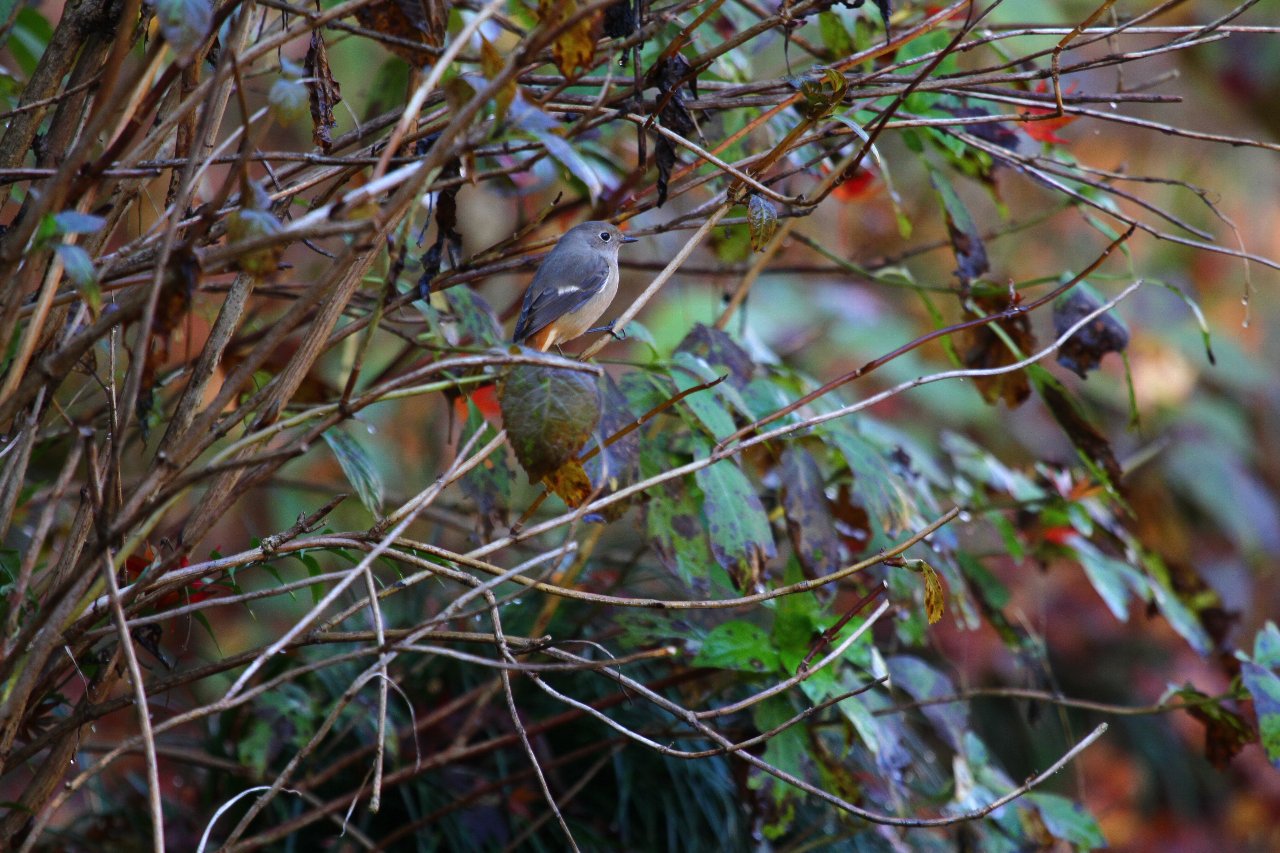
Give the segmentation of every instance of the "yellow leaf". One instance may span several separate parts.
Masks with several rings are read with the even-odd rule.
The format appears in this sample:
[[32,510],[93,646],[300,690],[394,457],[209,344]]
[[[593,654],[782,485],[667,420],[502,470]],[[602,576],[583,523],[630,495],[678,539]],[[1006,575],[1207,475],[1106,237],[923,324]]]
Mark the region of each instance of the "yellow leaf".
[[925,583],[925,607],[928,623],[932,625],[941,620],[944,609],[944,592],[942,583],[936,571],[927,563],[921,562],[921,570]]
[[[578,69],[589,69],[595,51],[596,32],[600,24],[602,12],[598,11],[584,17],[559,35],[552,46],[552,57],[559,70],[567,77],[573,77]],[[579,8],[578,0],[539,0],[539,18],[547,28],[557,28],[575,15]]]

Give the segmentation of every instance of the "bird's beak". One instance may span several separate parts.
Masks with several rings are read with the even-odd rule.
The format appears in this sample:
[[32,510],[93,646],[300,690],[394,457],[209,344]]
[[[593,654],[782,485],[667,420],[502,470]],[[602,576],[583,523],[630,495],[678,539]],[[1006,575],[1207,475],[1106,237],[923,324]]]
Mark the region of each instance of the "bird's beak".
[[621,239],[621,243],[631,243],[638,242],[639,238],[624,235]]

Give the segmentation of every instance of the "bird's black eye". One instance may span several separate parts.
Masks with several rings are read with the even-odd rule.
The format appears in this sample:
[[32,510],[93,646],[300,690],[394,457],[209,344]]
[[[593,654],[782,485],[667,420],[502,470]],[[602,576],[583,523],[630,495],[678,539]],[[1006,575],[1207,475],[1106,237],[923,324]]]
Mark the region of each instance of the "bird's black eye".
[[611,236],[608,231],[603,231],[599,233],[599,237],[602,241],[607,243],[611,240]]

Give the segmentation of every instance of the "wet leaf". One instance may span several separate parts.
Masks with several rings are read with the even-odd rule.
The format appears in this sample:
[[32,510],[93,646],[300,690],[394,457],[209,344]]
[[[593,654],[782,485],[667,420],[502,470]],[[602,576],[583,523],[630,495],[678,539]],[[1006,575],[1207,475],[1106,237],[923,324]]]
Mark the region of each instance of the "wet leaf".
[[568,507],[575,508],[581,506],[593,492],[592,484],[581,463],[576,460],[570,460],[541,478],[544,485],[563,500]]
[[[260,185],[253,183],[247,198],[241,199],[241,205],[227,217],[227,239],[232,245],[277,234],[283,230],[283,226],[271,210],[269,198]],[[243,271],[257,277],[266,277],[276,272],[280,250],[280,246],[266,246],[241,254],[236,260],[237,266]]]
[[[712,438],[719,439],[731,434],[737,428],[733,418],[725,406],[716,387],[708,387],[694,392],[683,398],[678,405],[691,412]],[[716,371],[699,358],[687,352],[678,352],[673,355],[671,377],[677,391],[685,391],[720,378]]]
[[336,458],[348,481],[355,490],[362,503],[375,516],[379,514],[384,497],[384,487],[382,479],[372,458],[360,443],[339,428],[330,428],[324,432],[322,436]]
[[[887,657],[886,662],[894,687],[902,690],[918,701],[955,695],[956,691],[951,679],[918,657],[906,655]],[[959,750],[970,724],[967,705],[960,703],[926,705],[922,710],[937,732],[954,749]]]
[[777,230],[777,211],[773,203],[766,198],[757,194],[750,194],[748,201],[748,213],[747,217],[750,233],[752,250],[758,252],[762,252]]
[[936,169],[930,169],[930,180],[943,205],[946,225],[957,263],[955,274],[964,288],[985,276],[990,268],[983,240],[968,210],[944,175]]
[[536,129],[529,130],[547,150],[548,154],[565,167],[567,171],[584,184],[593,205],[603,191],[602,182],[594,167],[584,158],[564,139],[553,132]]
[[1280,769],[1280,679],[1275,672],[1253,662],[1245,661],[1241,663],[1241,676],[1245,687],[1253,698],[1254,706],[1258,721],[1260,740],[1267,758],[1276,769]]
[[819,29],[822,42],[829,52],[833,59],[839,60],[852,55],[855,51],[853,41],[837,13],[829,11],[818,14]]
[[[1060,348],[1057,357],[1058,363],[1085,379],[1089,371],[1096,368],[1105,354],[1112,352],[1123,352],[1128,345],[1129,335],[1126,326],[1109,311],[1098,316],[1071,336]],[[1053,305],[1053,318],[1055,333],[1059,336],[1102,305],[1103,301],[1097,293],[1085,283],[1080,283],[1055,301]]]
[[689,92],[696,98],[697,80],[688,61],[679,52],[659,59],[647,78],[647,83],[658,88],[662,95],[659,101],[662,107],[659,117],[663,126],[686,138],[698,133],[697,124],[684,102]]
[[840,542],[829,506],[821,470],[812,455],[802,443],[791,442],[782,453],[778,473],[781,483],[781,502],[786,516],[788,533],[798,558],[809,577],[822,577],[840,567]]
[[891,535],[917,526],[920,520],[911,497],[911,493],[903,479],[894,471],[880,450],[870,441],[851,429],[837,426],[823,433],[824,440],[842,455],[853,477],[853,492],[860,500],[872,517],[876,532],[883,532]]
[[102,228],[106,221],[103,217],[72,210],[67,210],[53,215],[52,220],[56,234],[82,234],[93,233]]
[[332,75],[323,38],[318,30],[312,32],[308,51],[304,63],[308,80],[309,105],[313,128],[312,136],[314,144],[327,153],[332,147],[331,133],[336,124],[334,108],[342,99],[339,85]]
[[590,437],[600,417],[600,402],[595,379],[591,374],[577,370],[536,365],[515,365],[507,372],[500,386],[499,399],[505,427],[518,460],[531,482],[537,482],[575,457]]
[[760,499],[747,477],[731,460],[724,460],[696,472],[695,477],[705,496],[704,509],[706,514],[712,551],[718,563],[728,572],[739,590],[755,589],[761,581],[765,562],[777,555],[768,518]]
[[[566,78],[573,78],[580,69],[585,70],[590,67],[595,52],[596,34],[602,22],[603,12],[598,10],[579,21],[560,34],[552,45],[552,58],[557,67]],[[576,14],[582,5],[580,0],[538,0],[538,15],[544,26],[550,29],[557,28]]]
[[484,347],[497,345],[503,343],[503,333],[492,308],[484,298],[474,291],[464,286],[448,288],[442,292],[447,307],[448,317],[455,324],[450,343],[455,346],[479,346]]
[[97,308],[100,304],[100,293],[97,289],[97,278],[92,258],[85,249],[80,246],[71,244],[57,244],[54,248],[62,262],[67,277],[83,291],[92,288],[97,295],[98,306],[91,306],[97,315]]

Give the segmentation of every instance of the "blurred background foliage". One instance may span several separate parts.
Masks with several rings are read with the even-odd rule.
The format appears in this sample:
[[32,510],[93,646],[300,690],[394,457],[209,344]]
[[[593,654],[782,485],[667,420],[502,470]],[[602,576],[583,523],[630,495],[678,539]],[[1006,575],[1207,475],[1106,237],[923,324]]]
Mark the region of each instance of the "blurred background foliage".
[[[667,756],[514,674],[512,711],[492,668],[439,649],[495,660],[491,612],[476,598],[437,627],[454,632],[393,660],[385,711],[367,677],[377,638],[358,583],[289,652],[263,659],[252,683],[276,685],[245,702],[217,708],[248,663],[295,625],[387,530],[372,526],[507,428],[490,380],[507,370],[504,340],[535,262],[527,255],[584,218],[622,219],[641,242],[622,250],[623,286],[606,319],[622,313],[678,252],[737,182],[706,163],[693,187],[678,176],[696,157],[680,146],[668,197],[658,206],[662,136],[615,116],[583,130],[603,77],[619,98],[634,81],[631,55],[601,41],[588,80],[566,86],[551,56],[492,98],[387,233],[370,224],[395,185],[350,214],[351,234],[291,234],[264,257],[239,245],[296,221],[366,181],[420,73],[388,48],[400,24],[363,16],[320,31],[340,94],[327,152],[296,86],[314,98],[317,69],[303,35],[238,71],[257,125],[256,151],[307,155],[210,163],[188,210],[232,184],[228,209],[270,220],[191,237],[202,268],[162,334],[124,324],[28,407],[6,410],[6,448],[18,447],[28,410],[39,425],[28,459],[6,451],[11,503],[0,588],[6,595],[5,829],[43,849],[128,849],[149,834],[147,761],[138,747],[89,776],[53,810],[29,799],[57,742],[77,736],[75,773],[138,732],[127,678],[103,697],[94,668],[122,667],[105,607],[65,622],[67,656],[50,660],[25,706],[13,707],[27,628],[52,611],[62,539],[75,536],[76,488],[50,492],[75,448],[106,440],[116,388],[136,358],[150,365],[118,464],[123,496],[158,468],[156,449],[234,282],[254,280],[248,309],[222,359],[211,395],[308,289],[360,255],[373,257],[337,324],[377,321],[318,352],[278,419],[258,407],[313,333],[303,324],[262,362],[225,412],[240,425],[201,446],[200,466],[273,421],[291,452],[210,512],[207,467],[144,527],[137,518],[102,542],[125,586],[184,565],[204,568],[198,580],[125,605],[130,620],[185,606],[190,612],[133,626],[155,723],[206,708],[156,737],[168,843],[192,849],[222,803],[290,774],[231,848],[564,849],[566,844],[511,720],[514,713],[581,849],[1180,849],[1272,850],[1280,846],[1280,635],[1271,621],[1280,610],[1280,303],[1280,198],[1277,23],[1264,4],[1233,19],[1229,37],[1173,51],[1178,35],[1237,9],[1231,2],[1171,3],[1139,33],[1119,33],[1063,52],[1063,63],[1098,62],[1062,78],[1067,115],[1037,121],[1052,110],[1048,52],[1098,4],[1002,2],[968,38],[1019,30],[1019,35],[943,57],[927,76],[956,81],[893,100],[922,64],[891,68],[889,93],[865,97],[878,69],[945,49],[967,13],[847,69],[837,85],[814,69],[880,46],[940,11],[927,3],[769,5],[730,0],[647,8],[638,74],[657,67],[702,12],[683,57],[704,56],[766,17],[775,24],[696,70],[697,89],[675,88],[660,123],[710,150],[789,95],[805,96],[717,154],[730,164],[769,151],[804,121],[826,130],[758,175],[778,195],[809,194],[890,107],[905,123],[876,136],[875,153],[813,209],[770,202],[754,224],[744,195],[596,363],[611,379],[526,365],[533,381],[588,383],[603,399],[588,447],[655,407],[663,410],[584,469],[596,496],[702,459],[779,408],[931,331],[1040,297],[1086,270],[1135,218],[1187,243],[1136,232],[1086,278],[1100,302],[1144,282],[1113,311],[1128,341],[1083,377],[1049,359],[1028,373],[941,381],[888,396],[866,410],[771,440],[576,520],[565,514],[585,493],[545,499],[505,445],[446,488],[374,566],[386,630],[419,628],[451,605],[466,585],[416,574],[502,540],[514,524],[565,523],[504,545],[501,567],[549,556],[530,576],[587,593],[634,599],[725,599],[816,579],[898,543],[958,507],[928,542],[835,584],[735,610],[668,610],[559,598],[509,583],[496,587],[503,630],[524,663],[643,654],[620,671],[687,709],[724,709],[794,675],[866,626],[830,665],[785,691],[708,723],[753,756],[851,804],[898,818],[954,817],[984,806],[1055,762],[1104,720],[1110,730],[1035,791],[983,818],[939,828],[878,827],[736,758]],[[179,169],[154,167],[122,217],[60,205],[28,243],[2,248],[13,277],[58,256],[82,326],[148,283]],[[932,339],[759,431],[828,413],[924,375],[1011,363],[1060,335],[1048,304],[1019,318]],[[543,4],[511,2],[468,43],[391,168],[432,156],[432,139],[552,12]],[[711,750],[714,740],[637,692],[591,670],[545,674],[546,684],[671,750]],[[0,86],[7,110],[17,109],[65,9],[8,2]],[[36,149],[5,165],[7,231],[34,217],[57,162]],[[422,41],[439,54],[484,5],[423,3]],[[211,76],[218,55],[160,22],[127,55],[132,70],[164,39]],[[475,353],[494,360],[445,372],[441,386],[396,397],[389,382],[429,363]],[[294,439],[354,387],[386,398],[328,425],[313,442]],[[281,554],[252,551],[340,493],[353,494]],[[388,730],[381,810],[367,809],[380,714]],[[259,38],[306,12],[273,2],[257,7]],[[654,80],[641,98],[609,105],[650,117],[667,91]],[[1120,0],[1093,23],[1113,27],[1153,7]],[[222,844],[253,797],[221,816],[212,838]],[[761,256],[768,259],[738,310],[725,310]],[[792,228],[771,256],[754,252],[773,226]],[[155,4],[156,16],[196,14],[199,0]],[[1101,92],[1177,96],[1167,101],[1086,99]],[[17,370],[21,334],[10,333],[4,371]],[[237,95],[217,138],[242,128]],[[34,291],[11,303],[29,329]],[[256,205],[242,172],[274,195]],[[31,587],[15,594],[29,553]],[[996,112],[1000,123],[954,124]]]

